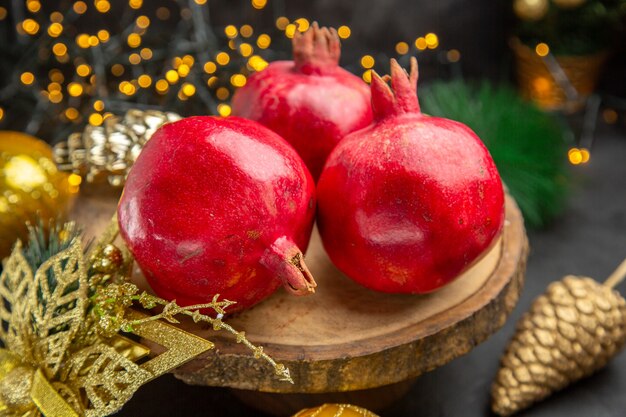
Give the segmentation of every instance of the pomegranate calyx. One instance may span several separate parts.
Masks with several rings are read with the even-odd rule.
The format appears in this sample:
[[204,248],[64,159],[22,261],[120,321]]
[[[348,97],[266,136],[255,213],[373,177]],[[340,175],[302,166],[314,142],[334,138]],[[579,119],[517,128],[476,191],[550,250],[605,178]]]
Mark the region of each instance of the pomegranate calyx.
[[304,256],[295,243],[283,235],[277,239],[266,251],[259,263],[275,274],[277,278],[281,280],[285,289],[290,293],[297,296],[302,296],[311,294],[315,292],[316,283],[308,268],[304,262]]
[[408,74],[398,63],[395,59],[391,59],[390,63],[391,71],[391,76],[388,75],[380,76],[374,71],[372,71],[371,93],[372,93],[372,106],[375,120],[380,120],[387,117],[407,113],[420,113],[420,108],[417,93],[418,69],[416,57],[412,57],[410,61],[410,73]]
[[318,22],[314,22],[306,32],[302,33],[296,31],[292,40],[293,52],[293,57],[296,70],[306,74],[318,74],[328,67],[335,67],[338,65],[340,56],[340,41],[337,32],[334,28],[319,27]]

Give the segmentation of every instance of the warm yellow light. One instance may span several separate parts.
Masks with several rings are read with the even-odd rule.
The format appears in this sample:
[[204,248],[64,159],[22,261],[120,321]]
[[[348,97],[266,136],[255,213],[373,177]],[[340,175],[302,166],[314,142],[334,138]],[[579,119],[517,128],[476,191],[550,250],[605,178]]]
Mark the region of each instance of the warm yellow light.
[[67,90],[70,96],[75,97],[76,97],[80,96],[83,92],[83,87],[79,83],[73,82],[69,84],[68,83]]
[[231,39],[236,37],[238,33],[237,28],[233,25],[227,25],[224,30],[225,33],[227,37],[231,38]]
[[66,54],[67,52],[67,48],[65,44],[61,43],[57,43],[53,45],[52,49],[53,53],[57,56],[61,56]]
[[181,90],[184,95],[188,97],[190,97],[194,95],[196,91],[196,87],[193,84],[189,83],[184,83],[182,86]]
[[4,109],[0,107],[0,120],[2,120],[4,116]]
[[415,44],[416,48],[419,50],[425,50],[428,46],[426,41],[424,37],[420,37],[416,39]]
[[78,1],[73,4],[73,8],[74,12],[80,15],[86,12],[87,10],[87,5],[85,2],[81,1]]
[[86,64],[81,64],[76,67],[76,72],[78,76],[84,77],[88,76],[90,74],[91,70],[90,66]]
[[143,29],[147,28],[150,24],[150,20],[147,16],[143,15],[141,16],[139,16],[136,20],[136,24],[139,28]]
[[571,148],[568,152],[568,158],[570,163],[574,165],[578,165],[578,164],[582,163],[583,157],[581,150],[577,148]]
[[230,39],[228,42],[228,45],[231,50],[235,50],[237,49],[237,45],[234,39]]
[[309,29],[310,25],[308,19],[304,18],[299,18],[295,20],[295,22],[297,25],[297,27],[298,31],[303,32],[307,31]]
[[153,53],[151,49],[149,48],[142,48],[140,52],[140,55],[142,59],[147,60],[151,59],[153,57]]
[[169,19],[170,15],[170,12],[168,8],[166,7],[159,7],[156,11],[156,15],[158,19],[162,20],[166,20]]
[[190,68],[189,66],[185,64],[181,64],[178,68],[177,71],[180,77],[185,77],[189,74],[190,70]]
[[33,73],[29,72],[23,72],[20,77],[20,81],[25,85],[30,85],[34,82],[35,78]]
[[100,114],[96,113],[92,113],[89,117],[89,124],[93,125],[94,126],[99,126],[101,125],[103,121],[103,117]]
[[49,92],[57,91],[58,93],[61,89],[61,85],[57,82],[53,82],[49,84],[47,88]]
[[79,117],[79,113],[77,109],[72,107],[70,107],[66,109],[64,113],[66,118],[69,120],[75,120]]
[[276,27],[280,30],[285,30],[285,29],[289,23],[289,19],[283,16],[279,17],[278,17],[276,21]]
[[211,88],[215,87],[215,86],[219,80],[217,76],[211,76],[207,81],[207,86]]
[[289,38],[293,38],[295,34],[297,28],[295,24],[288,24],[285,29],[285,35]]
[[138,82],[139,86],[143,88],[147,88],[151,86],[152,82],[152,80],[150,76],[146,74],[143,74],[138,77]]
[[57,37],[61,35],[63,30],[63,28],[62,24],[58,23],[52,23],[48,28],[48,32],[49,36],[53,37]]
[[254,55],[248,60],[248,64],[250,68],[256,71],[260,71],[267,67],[268,63],[268,62],[258,55]]
[[90,46],[89,41],[89,35],[85,34],[81,34],[76,37],[76,42],[79,47],[83,48],[87,48]]
[[176,57],[172,59],[172,65],[174,69],[177,69],[183,62],[181,58],[180,57]]
[[7,9],[4,7],[0,7],[0,21],[5,19],[8,13]]
[[68,177],[68,182],[70,186],[76,187],[80,185],[82,182],[82,178],[80,175],[73,173]]
[[615,110],[611,108],[607,108],[602,112],[602,116],[605,123],[609,124],[613,124],[617,122],[618,118],[618,114]]
[[461,56],[460,52],[456,49],[452,49],[448,51],[446,55],[448,61],[454,63],[454,62],[458,62],[460,60]]
[[96,9],[101,13],[105,13],[109,11],[111,7],[109,1],[105,0],[96,0],[95,5]]
[[63,14],[57,11],[50,13],[50,21],[54,23],[60,23],[62,22],[64,18]]
[[104,102],[101,100],[96,100],[93,105],[94,110],[99,111],[101,111],[100,112],[104,110],[105,106]]
[[231,76],[230,81],[233,86],[238,87],[243,87],[246,83],[246,77],[242,74],[235,74]]
[[262,9],[266,6],[267,2],[267,0],[251,0],[251,2],[252,6],[256,9]]
[[271,38],[269,35],[265,34],[261,34],[257,39],[257,46],[262,49],[265,49],[269,47],[271,43]]
[[211,74],[215,72],[217,68],[216,64],[211,61],[209,61],[205,63],[203,68],[204,70],[207,74]]
[[119,86],[119,90],[124,94],[129,96],[135,94],[136,90],[135,84],[134,86],[133,83],[126,81],[122,81]]
[[371,69],[367,69],[369,70],[364,71],[362,75],[362,79],[366,82],[370,84],[372,75],[371,74],[372,70]]
[[96,46],[99,44],[99,39],[97,36],[93,35],[91,36],[89,36],[88,40],[89,46],[95,47]]
[[30,12],[35,13],[37,13],[41,8],[41,3],[37,0],[28,0],[26,3],[27,8]]
[[201,5],[203,5],[207,3],[207,0],[194,0],[196,4]]
[[543,57],[547,56],[550,50],[548,45],[545,43],[540,43],[536,45],[535,51],[538,56]]
[[182,63],[190,67],[191,67],[194,65],[195,61],[194,57],[191,55],[186,55],[182,57]]
[[23,21],[21,26],[24,31],[25,32],[30,35],[34,35],[38,32],[40,27],[38,23],[35,20],[31,19],[27,19]]
[[239,47],[239,50],[242,56],[245,57],[249,57],[253,52],[253,48],[250,44],[246,43],[242,43]]
[[63,95],[60,91],[56,90],[52,91],[51,90],[48,96],[49,101],[56,104],[60,103],[63,99]]
[[64,77],[61,71],[57,69],[53,69],[49,71],[48,75],[51,81],[53,81],[59,83],[64,81]]
[[438,36],[436,34],[432,33],[428,33],[425,37],[426,44],[429,49],[435,49],[439,44]]
[[375,63],[375,59],[370,55],[366,55],[362,57],[360,61],[362,67],[368,69],[373,67]]
[[141,44],[141,36],[136,33],[132,33],[128,35],[127,40],[128,45],[132,48],[136,48],[140,46]]
[[230,91],[225,87],[221,87],[216,90],[216,95],[219,100],[226,100],[229,96],[230,95]]
[[549,80],[545,77],[538,77],[533,80],[532,84],[535,91],[540,94],[545,93],[549,91],[551,86],[550,80]]
[[143,0],[129,0],[129,6],[134,9],[137,9],[141,8],[143,4]]
[[118,77],[124,74],[125,70],[124,66],[120,64],[114,64],[111,68],[111,72],[113,75]]
[[228,117],[231,113],[232,110],[231,109],[230,105],[224,104],[220,104],[217,106],[217,110],[220,116],[224,117]]
[[588,149],[584,148],[580,148],[581,159],[581,163],[585,164],[586,163],[589,161],[590,157],[590,153]]
[[351,33],[351,29],[347,26],[343,25],[345,26],[340,26],[337,30],[338,36],[342,39],[346,39],[350,37]]
[[405,42],[401,41],[396,44],[395,49],[398,54],[403,55],[409,52],[409,45]]
[[133,53],[129,55],[129,63],[133,65],[137,65],[141,62],[141,58],[139,54],[135,53]]
[[158,93],[163,94],[164,94],[168,91],[169,87],[169,83],[165,80],[164,79],[160,79],[155,83],[155,87]]
[[179,75],[177,71],[173,70],[170,70],[166,72],[165,77],[167,81],[171,84],[177,83],[179,79]]
[[215,60],[216,58],[217,63],[221,65],[227,65],[230,61],[230,56],[225,52],[221,52],[217,54]]
[[12,157],[4,166],[4,180],[6,184],[13,188],[28,191],[44,184],[47,180],[47,176],[45,170],[32,157],[25,155],[18,155]]
[[253,35],[253,31],[254,33],[252,26],[251,26],[247,24],[241,26],[240,31],[241,36],[245,38],[248,38]]

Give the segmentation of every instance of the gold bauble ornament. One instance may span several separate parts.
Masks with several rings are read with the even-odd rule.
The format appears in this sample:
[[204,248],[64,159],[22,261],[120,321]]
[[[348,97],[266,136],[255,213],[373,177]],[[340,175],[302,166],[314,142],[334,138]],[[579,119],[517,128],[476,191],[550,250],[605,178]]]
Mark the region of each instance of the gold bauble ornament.
[[582,378],[590,375],[605,366],[620,350],[626,342],[626,300],[612,288],[626,276],[626,260],[611,277],[603,284],[586,277],[568,276],[551,284],[545,293],[534,301],[530,310],[518,322],[516,332],[501,360],[501,365],[492,388],[492,409],[497,415],[508,416],[521,410]]
[[49,220],[63,216],[67,209],[71,196],[78,191],[79,177],[66,174],[59,171],[53,161],[52,150],[46,143],[24,133],[8,131],[0,131],[0,260],[8,255],[13,245],[18,238],[24,239],[27,234],[26,222],[36,224],[40,217],[46,225]]
[[378,417],[377,415],[366,409],[352,405],[346,404],[324,404],[316,408],[303,409],[292,417]]
[[549,4],[548,0],[514,0],[513,6],[515,13],[520,19],[525,20],[534,21],[542,19],[547,13],[549,8]]
[[576,8],[581,6],[582,5],[587,1],[585,0],[552,0],[554,4],[561,8],[568,9]]

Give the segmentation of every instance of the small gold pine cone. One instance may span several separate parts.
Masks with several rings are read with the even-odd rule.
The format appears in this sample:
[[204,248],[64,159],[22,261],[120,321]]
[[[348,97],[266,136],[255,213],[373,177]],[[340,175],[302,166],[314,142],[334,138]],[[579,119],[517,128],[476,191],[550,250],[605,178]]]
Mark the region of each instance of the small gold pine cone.
[[76,173],[82,176],[91,184],[105,178],[112,186],[123,186],[127,174],[146,143],[158,128],[166,123],[179,120],[180,116],[174,113],[146,110],[131,109],[123,117],[113,116],[106,118],[101,126],[87,125],[83,132],[70,135],[67,141],[61,142],[54,146],[54,158],[59,170]]
[[529,312],[525,313],[518,323],[516,332],[501,360],[501,366],[492,387],[492,409],[497,415],[508,416],[527,407],[576,381],[593,373],[606,365],[611,358],[621,349],[626,341],[626,302],[620,294],[609,287],[587,277],[568,276],[550,285],[545,293],[534,301]]

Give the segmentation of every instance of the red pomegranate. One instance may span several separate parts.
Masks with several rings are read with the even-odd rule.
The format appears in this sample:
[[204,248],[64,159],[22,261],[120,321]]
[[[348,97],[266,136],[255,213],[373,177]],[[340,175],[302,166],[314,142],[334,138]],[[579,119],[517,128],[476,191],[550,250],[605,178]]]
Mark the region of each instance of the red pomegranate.
[[480,139],[466,125],[447,119],[427,116],[421,113],[416,94],[417,75],[417,61],[412,58],[410,78],[395,60],[391,61],[391,88],[387,85],[388,77],[382,78],[374,73],[371,88],[375,122],[372,126],[351,134],[340,142],[330,155],[318,184],[318,224],[325,248],[334,264],[352,279],[374,290],[399,293],[426,293],[437,289],[450,282],[480,257],[492,243],[501,230],[504,218],[504,198],[502,184],[494,162]]
[[282,283],[288,291],[297,295],[304,295],[314,291],[315,283],[304,263],[302,254],[307,248],[314,219],[314,183],[304,163],[289,144],[273,132],[255,122],[235,117],[220,118],[206,116],[189,118],[163,125],[146,145],[130,172],[118,209],[120,232],[156,294],[167,299],[176,299],[179,304],[186,305],[210,302],[215,294],[236,302],[231,312],[247,308],[273,293]]
[[250,76],[246,85],[236,92],[232,101],[233,114],[257,121],[275,131],[290,143],[304,160],[315,179],[319,176],[327,156],[337,143],[349,133],[369,125],[372,120],[369,88],[361,79],[338,66],[340,54],[340,42],[335,29],[319,28],[315,22],[305,34],[296,33],[293,39],[293,61],[275,61],[263,70]]

